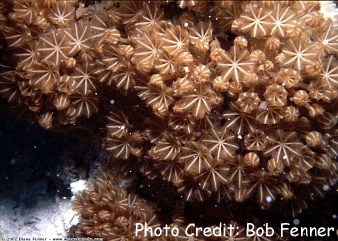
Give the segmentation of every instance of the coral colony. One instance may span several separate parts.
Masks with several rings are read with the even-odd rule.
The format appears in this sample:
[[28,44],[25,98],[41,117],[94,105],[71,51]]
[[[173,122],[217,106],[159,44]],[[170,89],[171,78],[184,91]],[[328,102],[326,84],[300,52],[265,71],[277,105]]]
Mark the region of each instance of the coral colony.
[[[76,125],[87,127],[106,122],[106,132],[102,144],[110,155],[101,176],[97,177],[87,189],[76,196],[74,206],[80,217],[80,223],[74,228],[77,237],[102,237],[107,240],[286,240],[291,236],[305,237],[311,234],[320,237],[334,235],[333,229],[314,230],[280,224],[273,228],[263,217],[256,214],[257,208],[266,215],[289,216],[294,217],[307,207],[309,202],[322,197],[335,183],[337,176],[338,131],[337,126],[338,84],[338,18],[336,6],[331,2],[305,1],[197,1],[190,0],[143,1],[111,1],[5,0],[0,2],[0,93],[15,113],[48,129],[67,128]],[[217,215],[226,219],[226,224],[208,220],[208,225],[196,225],[188,220],[183,207],[174,209],[165,218],[159,214],[167,199],[155,198],[160,192],[180,197],[179,204],[211,203],[226,206],[226,211]],[[147,182],[138,188],[153,187],[153,193],[147,201],[135,196],[135,185],[141,177]],[[266,231],[250,235],[251,225],[246,226],[248,220]]]

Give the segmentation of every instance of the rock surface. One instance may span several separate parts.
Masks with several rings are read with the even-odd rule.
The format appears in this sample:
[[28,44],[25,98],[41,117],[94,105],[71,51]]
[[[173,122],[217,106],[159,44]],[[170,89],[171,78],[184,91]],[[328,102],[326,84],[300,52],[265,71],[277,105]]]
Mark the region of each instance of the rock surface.
[[85,180],[93,173],[97,173],[93,169],[100,165],[91,159],[97,159],[95,155],[99,152],[97,145],[90,141],[53,133],[46,131],[39,126],[18,120],[4,111],[0,110],[0,237],[7,238],[46,238],[67,237],[67,233],[72,225],[76,224],[77,218],[71,208],[71,200],[72,194],[70,184],[80,179]]

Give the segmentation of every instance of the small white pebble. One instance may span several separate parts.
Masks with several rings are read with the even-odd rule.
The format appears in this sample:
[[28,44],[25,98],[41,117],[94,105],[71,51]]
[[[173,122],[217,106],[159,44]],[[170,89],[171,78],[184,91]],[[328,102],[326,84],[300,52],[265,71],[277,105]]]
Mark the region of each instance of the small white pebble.
[[73,195],[85,189],[86,185],[86,180],[81,180],[81,179],[75,182],[70,183],[70,187],[71,191],[73,194]]
[[111,105],[114,105],[115,101],[116,100],[111,99],[110,102]]

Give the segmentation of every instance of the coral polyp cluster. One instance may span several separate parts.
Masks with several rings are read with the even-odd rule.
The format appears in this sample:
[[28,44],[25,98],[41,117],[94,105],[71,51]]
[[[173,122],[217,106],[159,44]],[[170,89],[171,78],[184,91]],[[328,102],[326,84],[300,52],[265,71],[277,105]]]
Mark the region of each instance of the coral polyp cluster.
[[95,85],[96,78],[92,73],[92,64],[87,61],[89,56],[86,50],[90,49],[94,40],[88,36],[90,28],[86,26],[85,21],[76,21],[75,14],[76,1],[26,1],[11,1],[1,3],[1,15],[8,17],[1,20],[1,32],[6,44],[3,53],[1,68],[1,95],[6,98],[21,114],[27,112],[45,128],[50,128],[56,124],[74,124],[79,117],[84,116],[88,118],[94,113],[98,111],[97,106],[98,97],[94,93],[96,89]]
[[[77,237],[99,237],[105,240],[134,241],[148,240],[151,241],[182,241],[189,240],[204,241],[209,240],[203,236],[201,232],[196,232],[193,227],[187,226],[187,220],[182,216],[176,215],[170,224],[165,224],[166,229],[161,230],[163,226],[163,221],[158,213],[159,209],[154,205],[140,198],[133,194],[128,194],[128,192],[121,182],[117,181],[111,174],[103,173],[83,191],[77,194],[73,203],[73,209],[80,214],[80,222],[75,228],[74,232]],[[245,233],[245,229],[238,223],[232,221],[225,223],[234,229],[229,229],[224,228],[222,231],[222,239],[218,236],[212,237],[212,240],[231,240],[235,237],[235,240],[246,240]],[[212,230],[217,226],[208,226],[207,229]],[[278,234],[272,237],[278,239]],[[186,234],[190,235],[189,238]]]
[[[332,20],[321,15],[319,3],[313,2],[266,2],[234,3],[224,6],[218,1],[210,5],[210,11],[218,11],[217,18],[186,12],[179,15],[177,22],[160,20],[161,11],[153,12],[154,20],[149,26],[141,19],[135,22],[137,37],[131,36],[136,56],[142,56],[134,67],[146,77],[140,81],[136,81],[134,87],[135,92],[151,110],[153,116],[143,116],[143,123],[133,117],[134,113],[124,113],[113,109],[108,117],[106,147],[111,153],[111,159],[127,159],[133,156],[152,160],[154,172],[167,181],[175,184],[179,192],[183,193],[188,201],[201,201],[214,197],[219,201],[230,200],[241,202],[253,197],[261,205],[268,209],[277,199],[290,204],[295,200],[309,200],[323,195],[323,186],[334,184],[336,177],[336,133],[337,113],[334,106],[337,100],[337,84],[325,74],[329,59],[335,60],[337,53],[337,39],[333,37],[323,42],[314,37],[325,29],[330,32],[325,35],[332,36],[331,30],[337,31]],[[238,14],[231,24],[231,32],[215,34],[214,29],[220,28],[218,22],[223,8]],[[295,205],[291,210],[294,215],[303,209]],[[142,15],[148,16],[150,7],[145,9]]]
[[[263,209],[273,209],[294,216],[306,208],[307,202],[324,196],[325,191],[337,181],[337,151],[338,51],[338,16],[329,4],[316,1],[107,1],[90,5],[73,1],[50,1],[14,0],[0,3],[0,30],[3,43],[0,76],[0,95],[25,115],[39,122],[41,126],[48,128],[78,123],[94,114],[102,120],[107,118],[104,146],[110,156],[108,162],[121,170],[134,170],[151,180],[162,179],[175,187],[187,202],[212,200],[221,203],[228,202],[235,206],[251,200]],[[97,217],[85,215],[80,211],[91,222]],[[86,235],[96,236],[87,231]],[[88,197],[79,197],[78,201]]]
[[135,236],[135,223],[142,223],[154,228],[160,225],[158,218],[154,212],[154,207],[144,201],[139,199],[134,195],[128,194],[124,188],[119,187],[117,183],[112,176],[108,174],[105,174],[98,178],[97,178],[87,190],[80,193],[76,196],[76,200],[73,202],[74,210],[81,214],[81,222],[76,229],[76,235],[80,237],[99,237],[111,240],[147,240],[143,235]]

